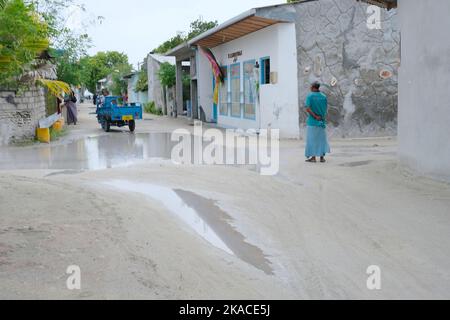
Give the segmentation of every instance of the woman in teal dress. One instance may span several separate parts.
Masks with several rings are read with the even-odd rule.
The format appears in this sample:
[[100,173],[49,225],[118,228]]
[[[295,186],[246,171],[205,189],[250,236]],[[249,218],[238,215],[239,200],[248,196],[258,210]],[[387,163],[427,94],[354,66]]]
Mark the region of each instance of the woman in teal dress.
[[327,124],[326,119],[328,111],[328,103],[326,95],[320,91],[321,83],[315,82],[311,87],[311,92],[308,96],[305,105],[307,114],[308,112],[307,127],[307,137],[305,155],[308,159],[307,162],[317,162],[317,157],[320,157],[320,162],[324,163],[326,154],[331,152],[326,132]]

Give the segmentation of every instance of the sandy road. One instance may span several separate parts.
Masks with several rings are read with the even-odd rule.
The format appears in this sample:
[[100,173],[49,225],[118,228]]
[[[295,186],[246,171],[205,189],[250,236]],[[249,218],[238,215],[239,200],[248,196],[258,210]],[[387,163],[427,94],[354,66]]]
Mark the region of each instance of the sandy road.
[[[251,169],[235,167],[176,166],[169,161],[146,161],[96,170],[54,169],[33,167],[0,171],[0,298],[77,299],[292,299],[307,298],[354,299],[450,298],[450,258],[447,251],[450,238],[450,186],[446,184],[415,176],[397,164],[395,139],[366,139],[362,140],[334,140],[333,153],[326,165],[304,163],[302,142],[282,141],[280,151],[281,167],[278,176],[264,177]],[[80,125],[71,129],[70,134],[55,145],[74,144],[77,148],[59,149],[73,152],[87,145],[77,143],[87,136],[104,136],[93,118],[91,106],[85,105],[81,107]],[[146,132],[167,132],[180,127],[192,130],[188,121],[149,117],[138,125],[138,134]],[[70,265],[79,265],[82,273],[82,291],[69,291],[66,286],[66,268]],[[376,264],[382,269],[382,291],[368,291],[366,268]],[[44,160],[56,149],[40,146],[25,154],[30,157],[36,153]],[[90,154],[74,153],[74,163],[81,159]],[[104,157],[116,156],[112,145]],[[227,253],[220,245],[232,248],[235,254]],[[118,138],[128,133],[112,132]],[[266,258],[271,271],[263,267]],[[183,208],[183,215],[177,214],[177,208]],[[243,248],[251,248],[247,256]]]

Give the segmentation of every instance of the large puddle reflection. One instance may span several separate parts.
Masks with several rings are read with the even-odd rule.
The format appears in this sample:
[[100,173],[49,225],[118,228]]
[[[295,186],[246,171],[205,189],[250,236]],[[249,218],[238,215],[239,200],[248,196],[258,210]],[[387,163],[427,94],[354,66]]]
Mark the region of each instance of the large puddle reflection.
[[122,133],[85,138],[68,144],[60,145],[21,147],[0,148],[0,169],[34,169],[79,170],[96,170],[127,166],[142,160],[155,159],[170,159],[171,155],[171,151],[174,144],[169,133],[134,134]]
[[[84,138],[67,144],[43,145],[24,147],[8,147],[0,148],[0,170],[37,170],[35,169],[80,171],[87,170],[98,170],[129,166],[147,160],[171,160],[174,147],[179,145],[179,141],[171,141],[172,133],[142,133],[138,134],[120,133],[105,135]],[[235,146],[230,148],[220,144],[221,153],[224,159],[229,155],[239,155],[244,159],[244,163],[248,163],[249,155],[249,148],[245,144],[243,148]],[[191,160],[195,155],[195,143],[191,143]],[[206,150],[210,142],[201,145],[200,150]],[[248,166],[258,171],[260,166],[254,164]],[[237,161],[228,165],[237,166]]]
[[204,239],[217,248],[235,256],[269,275],[274,275],[270,262],[261,249],[247,242],[244,236],[240,233],[232,226],[233,218],[228,214],[217,206],[216,202],[188,191],[168,188],[150,184],[142,183],[134,183],[129,181],[115,180],[104,183],[107,185],[116,189],[136,193],[143,194],[162,203],[171,213],[175,215]]

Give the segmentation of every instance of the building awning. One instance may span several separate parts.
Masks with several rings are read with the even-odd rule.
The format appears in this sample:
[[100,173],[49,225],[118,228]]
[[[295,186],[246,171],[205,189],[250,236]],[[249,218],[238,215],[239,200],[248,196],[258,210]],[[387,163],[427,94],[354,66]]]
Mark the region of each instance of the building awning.
[[171,56],[176,57],[176,60],[179,61],[185,60],[189,60],[192,55],[193,57],[193,51],[187,42],[185,42],[176,47],[165,54],[167,56]]
[[189,42],[190,45],[195,45],[212,48],[244,36],[280,22],[279,20],[270,19],[256,16],[252,11],[245,16],[240,16],[226,23],[203,34]]
[[209,48],[213,48],[220,45],[242,37],[270,26],[280,23],[294,23],[296,20],[296,13],[293,6],[308,2],[316,0],[298,0],[297,2],[291,3],[287,3],[265,7],[255,8],[245,12],[238,16],[196,37],[188,42],[188,46],[201,46]]
[[357,0],[360,1],[365,2],[373,5],[377,5],[382,7],[385,8],[390,9],[397,8],[397,0]]

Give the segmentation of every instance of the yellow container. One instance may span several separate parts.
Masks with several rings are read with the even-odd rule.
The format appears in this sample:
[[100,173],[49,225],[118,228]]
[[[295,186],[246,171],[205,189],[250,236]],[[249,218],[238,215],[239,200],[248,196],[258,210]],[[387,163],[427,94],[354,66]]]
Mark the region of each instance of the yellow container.
[[61,122],[62,127],[64,127],[65,123],[65,121],[64,117],[62,117],[57,121]]
[[50,132],[49,128],[37,128],[36,133],[37,138],[39,142],[44,143],[50,143]]
[[52,127],[54,131],[60,132],[62,130],[63,126],[63,125],[62,121],[59,120],[55,122]]

